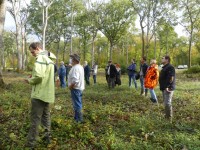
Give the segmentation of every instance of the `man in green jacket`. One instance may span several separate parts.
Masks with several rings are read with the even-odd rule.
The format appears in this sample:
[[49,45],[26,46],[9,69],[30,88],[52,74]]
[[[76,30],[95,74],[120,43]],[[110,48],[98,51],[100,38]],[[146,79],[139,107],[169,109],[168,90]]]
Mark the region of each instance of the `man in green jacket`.
[[29,49],[32,55],[32,56],[36,57],[36,61],[35,61],[33,69],[31,78],[24,80],[28,83],[32,85],[31,100],[31,123],[27,139],[26,147],[34,148],[36,143],[36,141],[38,134],[38,128],[40,124],[41,122],[41,124],[44,129],[44,135],[42,139],[48,144],[50,143],[50,115],[49,104],[54,102],[55,98],[54,74],[54,64],[52,60],[50,58],[52,53],[47,53],[47,51],[42,50],[42,46],[39,42],[35,42],[31,44],[30,43]]

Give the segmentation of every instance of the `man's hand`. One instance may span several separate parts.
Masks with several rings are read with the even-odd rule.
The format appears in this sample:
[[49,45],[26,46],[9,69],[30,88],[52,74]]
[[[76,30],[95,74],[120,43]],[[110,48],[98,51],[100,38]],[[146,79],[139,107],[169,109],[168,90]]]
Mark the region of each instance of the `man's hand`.
[[171,92],[169,88],[166,88],[167,93],[168,92]]
[[72,90],[74,86],[74,84],[71,84],[69,87],[70,90]]

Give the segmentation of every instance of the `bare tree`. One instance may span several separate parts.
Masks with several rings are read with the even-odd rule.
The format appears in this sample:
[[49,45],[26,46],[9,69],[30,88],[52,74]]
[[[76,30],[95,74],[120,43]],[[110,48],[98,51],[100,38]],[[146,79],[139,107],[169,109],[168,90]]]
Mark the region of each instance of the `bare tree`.
[[[5,18],[6,4],[6,0],[0,0],[0,58],[2,61],[3,47],[3,34],[4,26]],[[3,79],[2,70],[2,66],[1,68],[2,63],[0,61],[0,85],[2,88],[5,84]]]

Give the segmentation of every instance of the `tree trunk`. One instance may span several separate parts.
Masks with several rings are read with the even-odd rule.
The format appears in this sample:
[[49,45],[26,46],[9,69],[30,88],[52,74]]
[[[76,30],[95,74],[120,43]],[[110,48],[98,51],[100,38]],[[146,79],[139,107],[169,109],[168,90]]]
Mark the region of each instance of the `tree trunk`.
[[25,36],[25,46],[24,44],[25,50],[25,69],[27,69],[28,61],[28,57],[27,44],[27,38]]
[[83,56],[84,62],[86,59],[86,50],[87,52],[86,44],[87,44],[85,39],[83,37],[84,42],[83,40]]
[[43,50],[45,50],[46,34],[46,30],[48,22],[48,6],[44,6],[44,3],[43,5],[43,37],[42,38],[43,42],[42,40],[43,44]]
[[156,38],[156,34],[154,34],[154,59],[156,59],[156,51],[157,43]]
[[91,64],[93,67],[94,63],[94,45],[95,47],[94,43],[95,37],[93,37],[92,42],[92,53],[91,51],[92,55],[92,64]]
[[22,69],[25,70],[25,56],[26,58],[25,53],[25,34],[21,32],[22,40]]
[[129,59],[128,54],[128,43],[126,41],[126,64],[128,65],[129,64],[129,60],[127,59]]
[[169,34],[168,30],[167,28],[167,30],[166,43],[166,55],[168,55],[168,46],[169,48],[168,44],[169,46],[168,37],[168,32]]
[[68,56],[67,52],[66,51],[67,43],[67,39],[65,39],[64,44],[64,49],[63,56],[63,60],[65,60],[65,55]]
[[[5,20],[6,4],[6,0],[1,0],[0,3],[0,59],[2,60],[2,55],[4,51],[3,48],[3,36],[4,24]],[[2,88],[5,84],[3,79],[2,68],[2,62],[1,60],[0,62],[0,85]]]
[[22,56],[21,47],[21,43],[20,40],[21,42],[20,34],[20,30],[18,22],[17,24],[17,19],[15,22],[16,22],[16,41],[17,49],[18,63],[17,71],[20,72],[18,71],[22,70]]
[[191,65],[191,53],[192,41],[193,33],[193,29],[192,27],[191,32],[189,42],[189,49],[188,62],[188,66],[190,69]]
[[92,67],[94,64],[94,60],[95,60],[94,55],[95,51],[94,53],[95,49],[94,51],[95,45],[95,40],[97,33],[97,31],[93,31],[92,44]]
[[142,25],[142,21],[140,21],[140,25],[142,33],[141,37],[142,35],[141,39],[142,37],[142,57],[144,57],[145,45],[144,31],[144,27]]
[[112,59],[112,53],[113,47],[114,45],[112,41],[110,41],[110,57],[109,57],[111,61]]
[[[58,67],[58,56],[60,49],[60,39],[58,39],[57,47],[56,56],[57,60],[56,58],[56,64]],[[64,60],[63,59],[63,61],[64,61]]]
[[72,0],[71,1],[71,35],[70,39],[71,37],[70,42],[70,56],[72,54],[73,50],[73,27],[74,29],[73,25],[74,27],[73,22],[73,4]]

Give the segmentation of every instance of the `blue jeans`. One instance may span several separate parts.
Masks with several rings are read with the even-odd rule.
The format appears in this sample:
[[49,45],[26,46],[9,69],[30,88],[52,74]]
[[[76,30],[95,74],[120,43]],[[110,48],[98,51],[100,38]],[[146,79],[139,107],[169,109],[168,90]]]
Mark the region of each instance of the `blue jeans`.
[[135,74],[131,75],[129,75],[129,87],[133,86],[132,85],[132,82],[134,82],[135,87],[137,90],[137,83],[135,78]]
[[150,91],[151,98],[152,102],[157,103],[157,97],[155,93],[154,89],[149,89]]
[[61,89],[62,88],[66,88],[66,83],[65,76],[59,76],[60,82]]
[[83,120],[82,115],[82,111],[81,113],[82,109],[82,91],[77,89],[73,89],[72,88],[71,93],[73,108],[75,113],[74,118],[77,122],[82,122]]
[[94,84],[96,84],[96,75],[93,75]]
[[144,85],[145,80],[143,75],[140,76],[141,92],[141,95],[145,94],[146,97],[148,92],[148,89],[145,88]]
[[140,81],[141,89],[141,93],[143,93],[145,89],[144,84],[144,80],[143,76],[140,76]]

